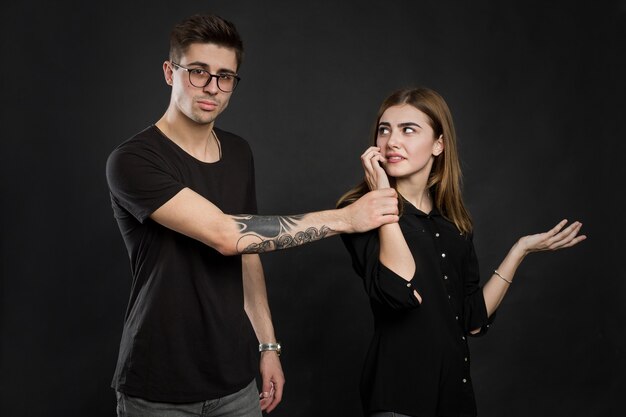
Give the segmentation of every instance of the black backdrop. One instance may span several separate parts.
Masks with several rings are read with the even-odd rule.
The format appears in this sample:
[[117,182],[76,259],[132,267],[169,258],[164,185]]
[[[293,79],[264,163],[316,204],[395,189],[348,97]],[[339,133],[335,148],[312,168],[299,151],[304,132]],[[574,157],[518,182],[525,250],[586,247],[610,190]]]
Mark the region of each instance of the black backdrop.
[[[104,174],[105,159],[115,145],[161,117],[170,95],[161,73],[171,25],[193,12],[211,10],[237,23],[247,50],[241,73],[243,81],[218,125],[246,137],[255,151],[260,212],[290,214],[332,207],[339,196],[361,178],[358,156],[365,146],[378,104],[393,88],[424,84],[444,94],[455,116],[465,176],[465,198],[475,219],[475,241],[485,278],[520,234],[545,230],[562,218],[582,220],[589,239],[577,248],[552,254],[532,255],[525,261],[488,337],[471,340],[475,386],[481,416],[623,416],[617,405],[626,390],[624,322],[626,318],[623,256],[624,216],[624,74],[626,4],[622,2],[389,1],[349,2],[240,1],[50,2],[41,1],[8,3],[2,7],[2,275],[0,283],[0,415],[5,416],[114,416],[114,396],[110,386],[130,283],[128,260],[110,208]],[[277,334],[285,346],[283,364],[287,380],[284,400],[274,416],[358,416],[358,376],[372,327],[368,303],[338,237],[263,257]]]

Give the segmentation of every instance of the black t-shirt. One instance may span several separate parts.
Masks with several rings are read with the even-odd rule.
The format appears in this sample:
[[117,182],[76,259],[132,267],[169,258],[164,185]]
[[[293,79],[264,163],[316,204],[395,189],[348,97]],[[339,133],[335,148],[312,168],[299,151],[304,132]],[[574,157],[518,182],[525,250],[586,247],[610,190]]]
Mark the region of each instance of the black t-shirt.
[[[366,415],[374,411],[390,411],[422,417],[449,416],[475,416],[476,408],[469,370],[470,360],[467,339],[471,330],[481,328],[481,334],[486,331],[490,322],[487,316],[484,299],[479,283],[478,263],[471,238],[461,235],[455,226],[440,215],[435,208],[428,216],[404,200],[404,211],[399,224],[416,263],[416,273],[409,283],[379,262],[379,242],[377,230],[361,234],[342,235],[343,240],[352,257],[354,270],[362,277],[374,316],[375,330],[364,365],[361,381],[361,395]],[[423,299],[421,305],[413,294],[416,289]]]
[[184,188],[189,188],[206,198],[227,214],[256,213],[256,201],[253,158],[248,143],[238,136],[216,129],[222,151],[222,158],[214,163],[205,163],[194,158],[170,140],[155,126],[151,126],[115,148],[108,159],[106,170],[113,210],[129,254],[132,277],[131,293],[125,319],[117,366],[112,383],[113,388],[122,392],[154,401],[178,403],[201,401],[220,397],[240,390],[255,378],[258,353],[255,349],[258,345],[250,322],[244,310],[241,256],[225,256],[200,242],[161,226],[148,216]]

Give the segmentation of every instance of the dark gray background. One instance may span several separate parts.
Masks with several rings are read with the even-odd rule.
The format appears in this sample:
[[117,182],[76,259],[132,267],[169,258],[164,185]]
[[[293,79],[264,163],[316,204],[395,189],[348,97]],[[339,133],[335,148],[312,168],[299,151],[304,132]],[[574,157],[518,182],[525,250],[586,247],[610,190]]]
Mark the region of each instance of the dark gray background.
[[[2,5],[2,217],[0,301],[0,414],[4,416],[114,416],[114,395],[110,387],[130,284],[129,262],[110,208],[104,173],[105,159],[114,146],[160,118],[170,97],[161,72],[171,26],[190,13],[211,10],[237,23],[247,50],[241,73],[243,81],[218,125],[248,138],[255,154],[260,212],[267,214],[290,214],[332,207],[339,196],[362,178],[358,157],[366,145],[379,102],[395,88],[424,84],[444,94],[455,116],[465,177],[465,197],[475,220],[475,241],[485,279],[520,235],[546,230],[562,218],[582,221],[589,239],[578,247],[558,253],[532,255],[525,261],[488,337],[472,340],[474,380],[480,416],[623,416],[617,402],[626,393],[624,247],[624,104],[625,2],[432,1],[306,2],[241,1],[49,2],[40,0]],[[368,303],[340,240],[335,237],[309,246],[263,256],[277,335],[286,347],[282,360],[287,380],[284,399],[274,416],[358,416],[358,378],[372,328]]]

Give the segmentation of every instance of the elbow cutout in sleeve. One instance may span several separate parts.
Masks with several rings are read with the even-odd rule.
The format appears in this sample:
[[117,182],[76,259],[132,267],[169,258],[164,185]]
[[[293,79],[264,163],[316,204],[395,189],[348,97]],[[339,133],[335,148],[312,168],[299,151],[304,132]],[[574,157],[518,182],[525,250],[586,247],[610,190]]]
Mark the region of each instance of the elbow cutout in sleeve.
[[[415,280],[407,281],[380,263],[377,266],[376,276],[372,283],[375,288],[371,288],[376,294],[379,301],[391,308],[396,309],[409,309],[419,307],[420,303],[413,291],[421,292],[415,286]],[[370,295],[373,295],[370,290]]]
[[477,337],[485,335],[495,319],[496,311],[488,318],[486,308],[482,294],[482,291],[478,291],[476,296],[466,301],[465,312],[465,329],[470,336]]

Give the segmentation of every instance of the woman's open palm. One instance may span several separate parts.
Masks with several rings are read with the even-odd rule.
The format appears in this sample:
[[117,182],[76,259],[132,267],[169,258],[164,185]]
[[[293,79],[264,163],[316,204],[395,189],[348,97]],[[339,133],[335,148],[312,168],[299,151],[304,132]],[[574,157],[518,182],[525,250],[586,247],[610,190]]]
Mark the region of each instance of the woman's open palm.
[[567,224],[567,220],[563,220],[547,232],[525,236],[520,239],[519,243],[526,253],[545,251],[551,251],[571,247],[586,239],[586,236],[578,234],[583,224],[577,221],[570,224],[567,228],[563,228]]

